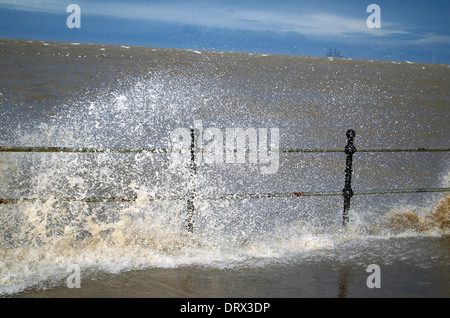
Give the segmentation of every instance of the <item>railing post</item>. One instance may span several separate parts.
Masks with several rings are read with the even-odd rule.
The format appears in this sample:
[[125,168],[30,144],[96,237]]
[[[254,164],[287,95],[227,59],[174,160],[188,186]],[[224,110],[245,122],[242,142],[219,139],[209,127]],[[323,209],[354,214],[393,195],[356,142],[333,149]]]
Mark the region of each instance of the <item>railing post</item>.
[[188,184],[189,190],[188,188],[187,207],[187,230],[192,233],[193,231],[193,223],[194,223],[193,219],[195,207],[194,208],[195,191],[196,181],[195,183],[196,175],[196,165],[195,158],[196,142],[195,129],[191,129],[191,137],[190,160],[191,158],[190,165],[190,174]]
[[352,169],[352,158],[353,154],[357,151],[356,147],[353,144],[353,140],[355,136],[355,131],[351,129],[346,132],[347,140],[347,144],[345,147],[345,152],[347,155],[346,160],[345,181],[345,185],[343,191],[344,200],[343,221],[343,225],[346,226],[349,220],[348,214],[350,207],[350,199],[353,195],[353,191],[351,187]]

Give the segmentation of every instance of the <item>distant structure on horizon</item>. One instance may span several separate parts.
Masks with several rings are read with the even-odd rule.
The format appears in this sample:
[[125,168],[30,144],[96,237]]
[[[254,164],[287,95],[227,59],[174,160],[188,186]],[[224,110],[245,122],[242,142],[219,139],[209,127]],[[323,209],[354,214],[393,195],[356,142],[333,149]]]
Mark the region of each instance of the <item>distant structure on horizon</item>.
[[339,51],[341,50],[333,49],[335,50],[329,49],[329,51],[328,51],[326,56],[329,57],[343,58],[343,54]]

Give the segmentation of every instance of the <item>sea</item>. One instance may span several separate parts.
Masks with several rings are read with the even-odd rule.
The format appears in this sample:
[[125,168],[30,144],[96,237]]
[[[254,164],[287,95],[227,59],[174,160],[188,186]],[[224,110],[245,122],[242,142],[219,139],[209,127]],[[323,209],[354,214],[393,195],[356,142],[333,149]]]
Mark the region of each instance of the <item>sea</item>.
[[[447,191],[395,193],[391,189],[449,188],[450,181],[450,153],[443,151],[356,152],[352,157],[352,191],[379,191],[375,193],[351,197],[348,225],[343,225],[343,195],[303,195],[299,194],[341,192],[345,185],[346,153],[325,151],[347,146],[347,129],[355,130],[354,144],[357,149],[409,149],[450,147],[450,65],[231,52],[28,40],[0,39],[0,233],[0,297],[7,297],[309,297],[450,297],[450,196]],[[174,160],[174,133],[201,127],[203,145],[225,150],[227,131],[234,129],[258,131],[259,145],[271,145],[272,169],[263,174],[268,161],[251,159],[249,152],[243,160],[227,161],[223,156],[212,162],[197,160],[196,165]],[[23,147],[64,147],[80,151],[2,151]],[[280,151],[311,148],[318,151]]]

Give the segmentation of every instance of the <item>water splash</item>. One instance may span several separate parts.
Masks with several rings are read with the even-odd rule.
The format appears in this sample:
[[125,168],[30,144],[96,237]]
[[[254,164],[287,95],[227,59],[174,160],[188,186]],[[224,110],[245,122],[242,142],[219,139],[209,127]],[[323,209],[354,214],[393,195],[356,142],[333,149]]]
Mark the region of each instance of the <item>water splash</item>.
[[[317,251],[334,260],[338,252],[342,258],[364,253],[368,242],[375,239],[387,240],[391,238],[445,235],[449,234],[449,196],[431,208],[401,207],[383,215],[372,216],[371,211],[361,206],[353,212],[349,228],[343,230],[340,218],[332,219],[327,212],[331,210],[336,217],[341,215],[341,205],[330,201],[308,205],[284,200],[276,203],[260,200],[196,202],[195,231],[191,233],[185,231],[186,201],[153,201],[154,196],[185,195],[189,179],[188,167],[171,165],[165,156],[151,154],[1,154],[1,192],[17,198],[32,197],[45,199],[40,203],[0,206],[0,294],[16,293],[30,287],[43,288],[64,283],[68,264],[78,264],[84,272],[103,271],[117,273],[130,270],[157,267],[175,267],[197,265],[219,268],[242,266],[262,266],[272,262],[289,262],[294,259],[318,257]],[[198,76],[194,77],[171,71],[122,78],[118,83],[103,84],[64,104],[42,123],[18,127],[12,139],[23,145],[139,148],[161,146],[169,147],[168,132],[177,127],[189,127],[193,119],[211,112],[210,104],[219,103],[225,118],[241,112],[244,107],[235,101],[240,99],[220,83]],[[206,169],[199,172],[199,190],[203,193],[227,193],[231,187],[223,180],[252,189],[268,183],[267,179],[253,180],[252,168],[218,167],[219,173]],[[81,199],[89,196],[137,197],[134,202],[109,203],[61,202],[57,198],[66,197]],[[342,249],[351,243],[351,250]]]

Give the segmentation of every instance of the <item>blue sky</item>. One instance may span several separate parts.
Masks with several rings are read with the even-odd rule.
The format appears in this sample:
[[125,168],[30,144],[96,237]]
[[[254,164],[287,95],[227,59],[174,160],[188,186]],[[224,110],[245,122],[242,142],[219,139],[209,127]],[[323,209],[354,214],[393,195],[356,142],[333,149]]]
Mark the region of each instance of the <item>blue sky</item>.
[[[252,52],[314,56],[324,56],[329,48],[338,48],[347,58],[353,58],[423,62],[450,63],[450,1],[434,0],[371,0],[367,1],[355,0],[239,0],[220,1],[216,0],[176,0],[154,1],[132,0],[127,1],[109,0],[0,0],[0,37],[15,38],[145,46]],[[66,8],[71,2],[81,7],[81,28],[67,28],[66,21],[68,15]],[[381,28],[368,28],[366,21],[370,14],[366,10],[369,4],[379,4],[381,15]]]

